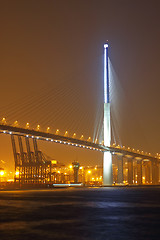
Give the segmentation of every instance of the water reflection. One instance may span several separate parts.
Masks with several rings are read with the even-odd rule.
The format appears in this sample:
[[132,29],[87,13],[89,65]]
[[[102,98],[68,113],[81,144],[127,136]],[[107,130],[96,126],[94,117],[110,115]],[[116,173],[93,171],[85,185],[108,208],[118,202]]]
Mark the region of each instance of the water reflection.
[[38,191],[0,191],[0,226],[1,240],[6,239],[12,240],[39,239],[91,239],[112,239],[158,239],[160,232],[158,221],[160,220],[160,188],[154,188],[98,188],[94,189],[90,188],[80,189],[62,189]]

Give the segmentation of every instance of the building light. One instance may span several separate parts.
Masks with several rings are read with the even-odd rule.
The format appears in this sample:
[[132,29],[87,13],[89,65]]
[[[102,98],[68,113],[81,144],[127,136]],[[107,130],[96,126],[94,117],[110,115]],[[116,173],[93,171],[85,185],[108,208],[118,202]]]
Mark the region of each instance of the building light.
[[15,174],[17,176],[19,176],[19,171],[16,171]]
[[5,173],[4,170],[0,170],[0,177],[3,177]]

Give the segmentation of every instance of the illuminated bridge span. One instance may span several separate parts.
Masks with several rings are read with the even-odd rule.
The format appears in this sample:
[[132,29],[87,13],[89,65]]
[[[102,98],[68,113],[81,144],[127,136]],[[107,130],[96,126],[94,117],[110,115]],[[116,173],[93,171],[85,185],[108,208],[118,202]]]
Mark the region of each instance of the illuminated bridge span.
[[[15,163],[15,169],[19,171],[19,176],[15,177],[15,181],[18,181],[22,183],[30,182],[35,183],[39,182],[39,178],[44,184],[47,178],[51,183],[51,161],[45,158],[44,154],[38,149],[37,140],[43,140],[61,144],[70,145],[74,147],[95,151],[99,151],[103,153],[103,184],[104,186],[113,184],[113,159],[115,155],[117,159],[117,171],[115,183],[120,184],[124,184],[124,158],[127,159],[128,183],[131,184],[140,184],[144,183],[153,184],[160,184],[160,158],[159,154],[153,157],[150,153],[146,154],[142,151],[132,149],[113,145],[111,145],[111,128],[110,105],[109,73],[108,58],[108,42],[104,46],[104,129],[103,135],[104,137],[103,145],[96,142],[92,142],[90,137],[87,141],[82,137],[78,140],[75,133],[72,138],[68,136],[68,132],[63,136],[59,135],[58,130],[56,134],[40,131],[40,125],[37,126],[37,130],[29,129],[29,124],[28,122],[26,128],[17,127],[17,120],[13,126],[7,124],[5,118],[3,118],[0,127],[0,132],[6,134],[10,134],[11,136],[12,145]],[[20,152],[17,152],[17,148],[15,138],[18,138],[18,143]],[[24,150],[22,138],[25,139],[26,153]],[[31,151],[30,144],[32,138],[34,151]]]
[[146,160],[156,160],[156,161],[160,159],[159,155],[157,156],[153,156],[149,153],[150,154],[144,154],[142,150],[142,152],[129,149],[131,148],[125,149],[127,148],[123,147],[113,145],[109,147],[89,141],[63,136],[56,134],[55,134],[44,132],[28,129],[17,127],[5,125],[0,125],[0,132],[4,134],[6,134],[24,137],[33,139],[34,138],[38,140],[50,141],[51,142],[62,144],[70,145],[75,147],[84,148],[89,150],[93,150],[103,152],[110,152],[113,154],[117,154],[126,156],[129,158],[133,157],[134,158]]

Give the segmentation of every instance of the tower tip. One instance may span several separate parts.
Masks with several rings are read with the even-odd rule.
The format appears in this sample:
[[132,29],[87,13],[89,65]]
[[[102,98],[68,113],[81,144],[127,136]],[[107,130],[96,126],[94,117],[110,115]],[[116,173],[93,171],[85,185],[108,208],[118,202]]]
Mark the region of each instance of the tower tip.
[[108,48],[109,44],[108,46],[108,40],[107,40],[104,45],[104,48]]

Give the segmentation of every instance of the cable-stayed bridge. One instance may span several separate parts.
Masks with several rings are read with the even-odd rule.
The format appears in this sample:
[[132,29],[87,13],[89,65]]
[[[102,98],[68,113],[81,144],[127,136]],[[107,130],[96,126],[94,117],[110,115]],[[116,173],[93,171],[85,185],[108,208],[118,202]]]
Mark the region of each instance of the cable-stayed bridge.
[[[19,127],[16,121],[13,125],[7,125],[5,118],[2,121],[0,125],[0,133],[7,134],[11,135],[12,146],[13,150],[15,165],[15,169],[19,171],[19,176],[15,179],[24,183],[27,182],[39,182],[39,178],[41,178],[41,181],[46,178],[51,179],[51,170],[51,162],[46,159],[41,151],[39,151],[37,141],[42,140],[61,144],[70,145],[73,147],[91,150],[101,152],[103,153],[103,185],[112,185],[113,181],[113,157],[116,156],[117,160],[117,170],[116,183],[121,184],[125,183],[124,182],[123,172],[124,168],[123,160],[124,156],[127,159],[128,181],[129,184],[137,183],[138,184],[142,184],[143,178],[147,178],[149,183],[155,184],[159,184],[160,174],[159,175],[160,165],[160,159],[159,155],[153,156],[150,153],[146,154],[142,151],[136,150],[129,148],[122,147],[111,144],[111,136],[110,97],[110,93],[108,58],[108,42],[104,46],[104,117],[103,121],[104,123],[103,130],[104,140],[100,143],[96,138],[93,142],[90,137],[85,140],[83,134],[79,139],[74,133],[72,137],[68,136],[67,130],[64,135],[61,135],[57,129],[56,134],[50,133],[49,129],[48,127],[47,132],[40,131],[40,127],[38,124],[36,129],[29,129],[29,123],[27,123],[25,128]],[[34,151],[31,151],[30,143],[32,138],[33,143]],[[17,147],[15,138],[18,138],[18,143],[20,152],[17,151]],[[25,140],[26,149],[27,151],[25,153],[22,139]],[[133,175],[135,175],[135,169],[136,169],[136,177],[136,181],[132,179],[134,179]],[[142,169],[142,165],[146,165],[144,169]],[[134,165],[136,161],[136,167]]]
[[[106,146],[103,144],[92,142],[91,139],[83,140],[82,138],[78,139],[74,137],[68,137],[64,135],[60,135],[57,133],[54,134],[52,133],[37,131],[32,129],[24,128],[8,125],[0,124],[0,132],[3,134],[7,134],[11,136],[12,145],[13,149],[15,163],[15,167],[16,171],[23,172],[24,170],[29,168],[31,172],[33,172],[35,176],[40,174],[39,172],[41,167],[41,175],[43,175],[47,167],[52,163],[45,159],[42,152],[38,148],[37,141],[39,140],[51,142],[64,145],[73,146],[71,147],[86,149],[92,151],[96,151],[104,153],[105,152],[109,152],[113,155],[117,157],[118,161],[118,166],[117,183],[123,184],[123,157],[126,157],[128,161],[128,169],[129,173],[128,178],[128,183],[133,185],[133,159],[138,163],[138,168],[137,184],[142,184],[142,162],[149,163],[149,161],[152,165],[152,173],[153,171],[152,182],[154,184],[158,184],[159,180],[158,170],[160,159],[159,155],[153,156],[149,153],[149,154],[132,149],[124,147],[117,146],[114,144],[110,146]],[[22,139],[25,139],[26,144],[27,148],[27,153],[24,152],[23,143]],[[20,153],[17,150],[15,138],[16,137],[18,138]],[[32,140],[34,147],[34,153],[30,149],[30,144]],[[16,181],[20,181],[20,174],[17,179],[15,176]],[[30,177],[34,179],[36,183],[36,177]],[[21,181],[25,183],[22,176]],[[36,170],[33,169],[36,168]]]

